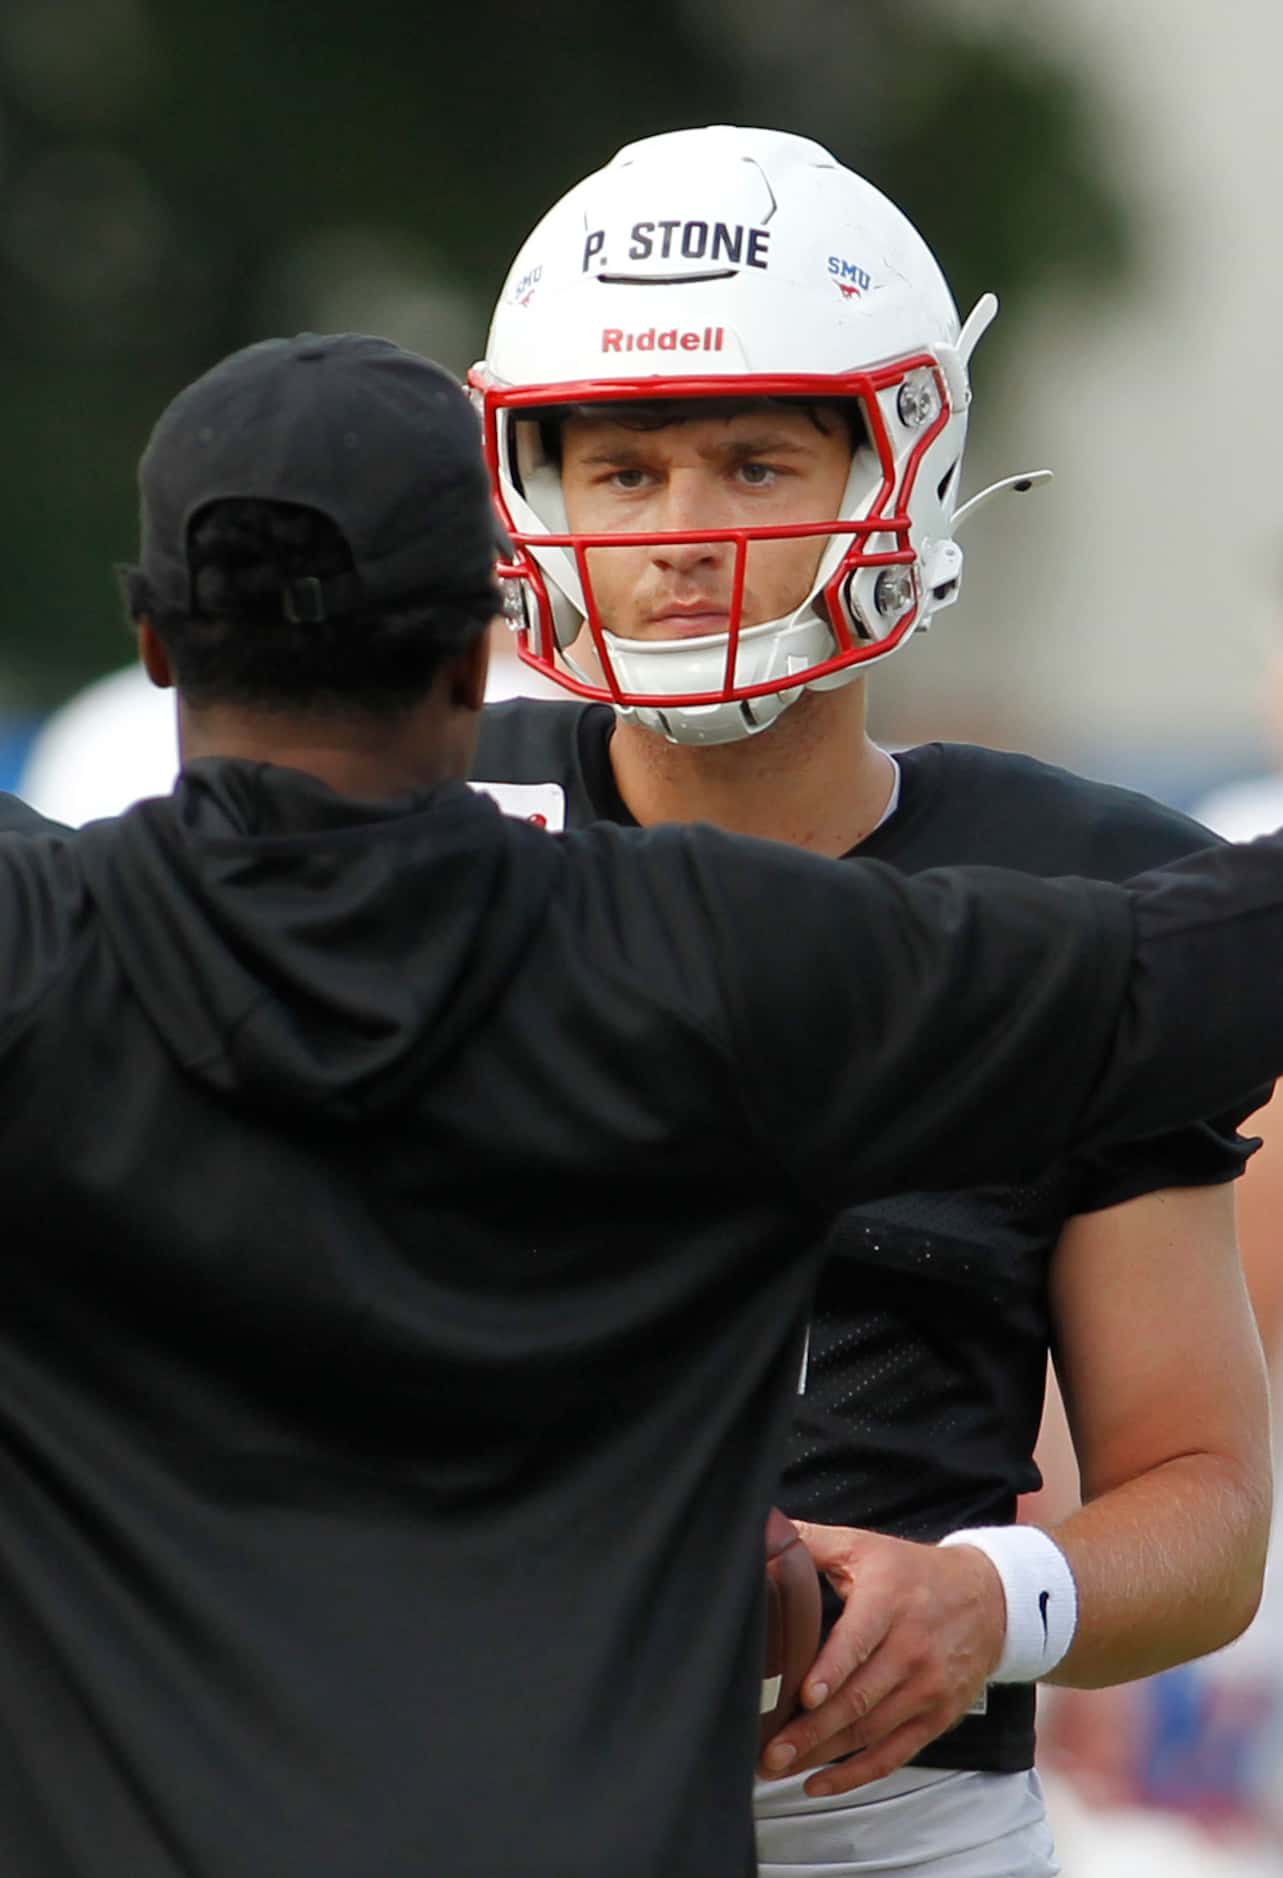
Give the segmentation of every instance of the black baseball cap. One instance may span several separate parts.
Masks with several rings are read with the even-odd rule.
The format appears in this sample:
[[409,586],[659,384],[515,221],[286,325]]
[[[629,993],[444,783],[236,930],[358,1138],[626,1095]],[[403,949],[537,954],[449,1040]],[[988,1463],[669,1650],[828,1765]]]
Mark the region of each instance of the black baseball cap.
[[304,335],[262,341],[231,354],[178,394],[157,422],[140,463],[141,521],[140,569],[152,604],[160,610],[195,612],[188,552],[189,527],[200,511],[216,501],[254,499],[301,505],[322,512],[342,532],[355,572],[326,578],[294,578],[282,592],[283,617],[311,622],[412,596],[469,602],[494,595],[493,562],[513,549],[496,516],[482,454],[479,421],[465,392],[442,367],[385,339],[357,334]]

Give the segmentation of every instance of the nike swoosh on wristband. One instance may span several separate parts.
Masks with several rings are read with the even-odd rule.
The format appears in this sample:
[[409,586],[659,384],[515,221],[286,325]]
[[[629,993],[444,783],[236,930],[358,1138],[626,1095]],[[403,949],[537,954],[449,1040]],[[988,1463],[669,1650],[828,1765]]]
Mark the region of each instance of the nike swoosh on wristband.
[[1039,1595],[1038,1604],[1042,1624],[1045,1650],[1048,1646],[1049,1638],[1047,1611],[1051,1593],[1044,1589]]

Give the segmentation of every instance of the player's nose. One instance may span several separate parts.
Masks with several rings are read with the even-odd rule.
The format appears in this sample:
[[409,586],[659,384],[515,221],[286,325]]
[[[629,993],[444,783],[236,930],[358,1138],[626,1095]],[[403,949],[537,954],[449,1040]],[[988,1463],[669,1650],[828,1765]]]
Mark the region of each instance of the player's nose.
[[667,481],[656,519],[657,532],[689,535],[696,538],[685,542],[661,542],[652,544],[651,557],[656,565],[677,572],[689,572],[698,568],[720,565],[734,554],[734,543],[708,539],[701,531],[728,527],[728,519],[709,491],[706,481],[698,475],[676,472]]

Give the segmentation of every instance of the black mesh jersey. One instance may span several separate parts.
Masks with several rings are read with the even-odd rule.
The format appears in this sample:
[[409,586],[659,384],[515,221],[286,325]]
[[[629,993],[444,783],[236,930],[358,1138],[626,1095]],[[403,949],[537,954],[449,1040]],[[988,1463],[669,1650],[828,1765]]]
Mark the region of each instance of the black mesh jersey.
[[[1012,1519],[1016,1497],[1040,1484],[1032,1455],[1041,1418],[1049,1338],[1047,1282],[1050,1255],[1066,1220],[1160,1188],[1220,1182],[1237,1175],[1251,1150],[1228,1118],[1086,1160],[1054,1166],[1030,1186],[904,1195],[847,1212],[833,1237],[816,1296],[804,1395],[799,1398],[779,1500],[795,1516],[931,1541],[958,1527]],[[1116,881],[1207,845],[1212,838],[1195,822],[1132,792],[1080,778],[1025,756],[962,745],[932,744],[897,752],[903,781],[897,811],[855,851],[909,872],[962,863],[998,864],[1042,876],[1071,874]],[[607,752],[614,719],[609,706],[513,700],[486,710],[474,773],[479,782],[557,783],[565,794],[565,826],[633,821],[615,786]],[[1021,1684],[991,1688],[986,1713],[968,1718],[916,1758],[934,1766],[1013,1772],[1033,1764],[1034,1690]]]

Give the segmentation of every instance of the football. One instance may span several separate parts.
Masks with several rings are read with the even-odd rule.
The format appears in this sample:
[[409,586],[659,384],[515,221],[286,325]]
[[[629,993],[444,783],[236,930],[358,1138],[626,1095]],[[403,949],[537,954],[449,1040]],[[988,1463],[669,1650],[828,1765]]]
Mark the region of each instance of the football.
[[765,1529],[766,1573],[766,1630],[759,1733],[759,1750],[797,1711],[799,1690],[818,1652],[821,1629],[821,1589],[818,1573],[792,1522],[776,1508],[771,1509]]

